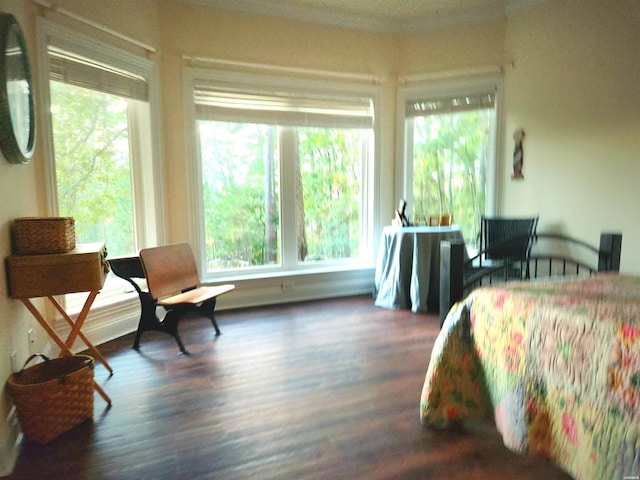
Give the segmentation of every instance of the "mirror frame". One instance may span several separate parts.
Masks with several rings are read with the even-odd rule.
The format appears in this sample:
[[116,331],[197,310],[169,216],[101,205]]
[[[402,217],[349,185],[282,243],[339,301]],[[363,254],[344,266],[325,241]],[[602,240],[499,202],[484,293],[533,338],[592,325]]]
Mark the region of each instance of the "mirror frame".
[[[29,162],[33,153],[35,145],[34,92],[24,36],[14,16],[8,13],[0,12],[0,147],[7,161],[16,164],[25,164]],[[9,104],[7,48],[8,41],[11,34],[15,35],[20,49],[26,81],[28,85],[29,131],[28,140],[25,151],[20,145],[13,127],[11,108]]]

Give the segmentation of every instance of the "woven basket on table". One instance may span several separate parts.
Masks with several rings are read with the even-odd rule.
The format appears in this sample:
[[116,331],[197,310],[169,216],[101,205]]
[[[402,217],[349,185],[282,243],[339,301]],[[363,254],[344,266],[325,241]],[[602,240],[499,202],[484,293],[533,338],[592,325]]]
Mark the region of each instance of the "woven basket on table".
[[[29,440],[43,444],[48,442],[82,422],[93,417],[94,397],[94,358],[83,355],[76,355],[50,359],[43,355],[32,355],[25,363],[25,368],[9,377],[8,382],[9,391],[15,403],[19,422],[24,436]],[[27,368],[27,364],[33,359],[41,356],[45,361]]]
[[75,222],[73,217],[23,217],[14,219],[12,226],[13,252],[18,255],[66,253],[76,247],[75,230]]

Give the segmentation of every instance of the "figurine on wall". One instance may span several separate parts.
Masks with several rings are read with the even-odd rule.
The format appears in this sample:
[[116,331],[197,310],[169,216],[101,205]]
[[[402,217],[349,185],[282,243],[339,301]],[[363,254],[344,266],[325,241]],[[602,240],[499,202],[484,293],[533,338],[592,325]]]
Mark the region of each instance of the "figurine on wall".
[[514,131],[513,137],[515,144],[513,156],[513,168],[514,172],[512,178],[515,179],[520,179],[524,178],[522,173],[523,163],[523,141],[525,134],[523,128],[519,128]]

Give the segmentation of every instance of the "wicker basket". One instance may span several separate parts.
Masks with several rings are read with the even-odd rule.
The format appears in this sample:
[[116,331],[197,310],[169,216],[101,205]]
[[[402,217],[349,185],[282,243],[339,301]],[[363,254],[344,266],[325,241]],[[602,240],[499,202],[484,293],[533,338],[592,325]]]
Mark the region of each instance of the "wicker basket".
[[75,248],[76,243],[75,234],[75,222],[73,217],[24,217],[15,219],[12,226],[13,240],[13,250],[15,254],[24,255],[60,253],[65,253]]
[[[93,416],[94,398],[94,359],[88,356],[80,355],[66,356],[50,360],[45,355],[32,355],[26,362],[22,370],[11,375],[8,380],[9,391],[15,403],[19,422],[25,438],[40,444],[46,443]],[[33,359],[41,356],[45,361],[27,368],[27,364]]]

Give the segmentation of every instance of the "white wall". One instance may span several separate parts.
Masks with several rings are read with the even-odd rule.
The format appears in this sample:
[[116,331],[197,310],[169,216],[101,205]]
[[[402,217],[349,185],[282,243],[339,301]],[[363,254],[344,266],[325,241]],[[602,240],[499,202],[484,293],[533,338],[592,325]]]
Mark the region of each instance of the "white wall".
[[[0,386],[2,393],[0,400],[0,475],[9,473],[17,452],[15,445],[16,430],[8,427],[6,420],[9,410],[5,382],[11,372],[10,355],[15,350],[18,362],[24,362],[28,355],[27,330],[35,326],[25,307],[19,302],[9,299],[5,281],[6,276],[4,259],[10,252],[10,240],[9,225],[12,218],[33,215],[38,211],[39,190],[38,183],[38,164],[36,160],[26,165],[17,165],[8,163],[0,151],[0,256],[2,260],[0,268]],[[25,34],[28,50],[30,54],[34,51],[33,19],[29,3],[21,0],[7,0],[2,3],[1,11],[14,14]]]
[[[506,126],[504,140],[503,212],[509,215],[540,213],[539,231],[554,229],[597,244],[601,231],[610,230],[623,232],[621,268],[624,272],[640,274],[640,161],[640,2],[633,0],[602,1],[598,0],[571,0],[562,2],[550,1],[537,10],[522,12],[509,20],[506,35],[506,53],[505,98]],[[511,181],[513,144],[512,133],[518,127],[523,127],[526,135],[524,142],[524,181]]]

